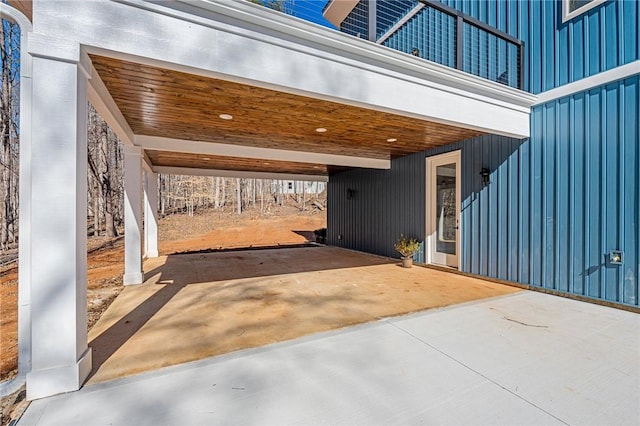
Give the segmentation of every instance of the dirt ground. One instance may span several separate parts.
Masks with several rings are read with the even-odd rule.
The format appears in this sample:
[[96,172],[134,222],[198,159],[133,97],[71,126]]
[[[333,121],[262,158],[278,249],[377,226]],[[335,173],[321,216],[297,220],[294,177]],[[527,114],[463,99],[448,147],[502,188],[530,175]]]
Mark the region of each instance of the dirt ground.
[[[258,210],[247,210],[241,216],[232,211],[204,211],[191,216],[184,214],[172,215],[159,220],[159,250],[161,255],[191,251],[225,248],[299,244],[312,237],[313,231],[326,226],[326,214],[317,210],[302,212],[293,207],[283,207],[263,214]],[[88,243],[88,291],[87,296],[89,329],[93,326],[122,289],[124,246],[123,238],[90,237]],[[9,262],[0,267],[0,381],[10,380],[17,374],[17,262]],[[8,422],[15,400],[21,401],[25,397],[22,391],[2,399],[0,426]],[[15,255],[9,252],[7,256]]]

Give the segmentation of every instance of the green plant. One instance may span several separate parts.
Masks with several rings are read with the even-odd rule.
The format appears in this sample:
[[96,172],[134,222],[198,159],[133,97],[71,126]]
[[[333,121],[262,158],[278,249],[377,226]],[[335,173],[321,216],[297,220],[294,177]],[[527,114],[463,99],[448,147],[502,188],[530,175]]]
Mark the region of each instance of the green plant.
[[327,228],[322,228],[314,231],[314,235],[317,243],[326,244],[327,240]]
[[313,231],[316,237],[325,238],[326,238],[327,234],[327,228],[321,228]]
[[403,257],[411,257],[414,253],[418,251],[420,247],[420,242],[414,238],[407,238],[402,233],[400,237],[394,246],[395,250],[399,252]]

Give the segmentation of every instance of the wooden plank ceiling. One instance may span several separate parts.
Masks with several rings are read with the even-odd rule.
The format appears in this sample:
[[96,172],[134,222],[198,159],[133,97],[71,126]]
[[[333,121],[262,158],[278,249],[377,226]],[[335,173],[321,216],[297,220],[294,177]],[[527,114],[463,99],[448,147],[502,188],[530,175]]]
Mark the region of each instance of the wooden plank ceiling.
[[[207,142],[223,143],[246,146],[343,155],[379,159],[391,159],[476,136],[481,132],[456,127],[267,89],[99,56],[91,55],[94,66],[135,134]],[[304,174],[327,174],[344,168],[333,168],[331,164],[310,164],[212,156],[173,152],[147,151],[148,156],[154,165],[230,170],[256,171]],[[220,113],[233,115],[233,120],[219,119]],[[316,132],[317,127],[328,129],[323,133]]]

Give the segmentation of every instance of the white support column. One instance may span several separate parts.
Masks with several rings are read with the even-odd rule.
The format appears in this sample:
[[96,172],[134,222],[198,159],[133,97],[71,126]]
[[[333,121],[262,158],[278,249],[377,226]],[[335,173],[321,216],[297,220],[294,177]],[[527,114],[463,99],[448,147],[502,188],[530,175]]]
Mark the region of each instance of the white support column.
[[144,220],[145,240],[145,256],[148,258],[158,257],[158,227],[157,223],[158,217],[158,175],[154,173],[145,172],[144,200],[145,202]]
[[141,284],[144,280],[144,276],[142,266],[142,208],[143,204],[142,197],[142,149],[134,146],[124,146],[124,185],[125,189],[124,206],[125,232],[125,268],[123,280],[124,285]]
[[56,40],[56,49],[50,49],[31,33],[29,37],[29,53],[33,56],[32,89],[32,119],[30,160],[31,172],[30,186],[24,186],[21,200],[30,202],[30,215],[21,219],[21,229],[29,229],[30,249],[27,268],[30,268],[32,368],[27,377],[27,398],[34,399],[79,389],[91,370],[91,352],[87,344],[87,308],[86,297],[87,275],[87,230],[86,225],[87,205],[87,81],[86,64],[78,43]]

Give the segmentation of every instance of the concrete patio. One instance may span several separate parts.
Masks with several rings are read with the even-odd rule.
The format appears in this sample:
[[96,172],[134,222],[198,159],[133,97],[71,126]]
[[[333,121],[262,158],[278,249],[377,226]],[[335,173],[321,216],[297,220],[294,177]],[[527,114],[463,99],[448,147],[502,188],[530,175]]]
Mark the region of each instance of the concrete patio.
[[243,349],[265,345],[387,317],[517,292],[516,288],[420,267],[409,269],[399,267],[396,261],[333,247],[311,247],[232,251],[173,255],[150,259],[145,262],[145,281],[143,285],[126,287],[89,333],[94,368],[89,380],[91,384]]
[[640,424],[640,316],[633,313],[533,292],[522,292],[379,321],[189,363],[131,377],[88,386],[76,392],[32,402],[18,425],[64,425],[285,424],[600,424],[633,425]]

